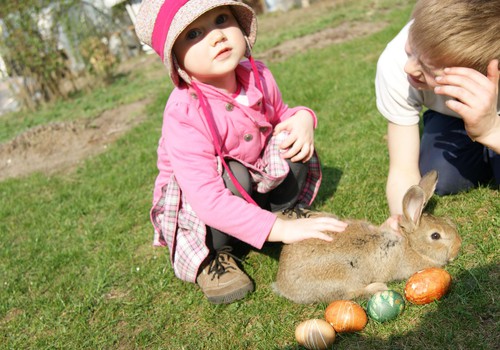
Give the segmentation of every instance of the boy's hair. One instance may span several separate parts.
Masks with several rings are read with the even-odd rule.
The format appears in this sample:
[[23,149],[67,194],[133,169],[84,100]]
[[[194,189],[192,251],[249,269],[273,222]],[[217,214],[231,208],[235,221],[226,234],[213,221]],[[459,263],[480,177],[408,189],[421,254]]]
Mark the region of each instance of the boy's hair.
[[410,28],[409,36],[412,45],[420,55],[437,67],[456,66],[472,68],[486,75],[488,63],[493,59],[500,59],[500,0],[419,0],[414,7],[412,15],[414,21]]

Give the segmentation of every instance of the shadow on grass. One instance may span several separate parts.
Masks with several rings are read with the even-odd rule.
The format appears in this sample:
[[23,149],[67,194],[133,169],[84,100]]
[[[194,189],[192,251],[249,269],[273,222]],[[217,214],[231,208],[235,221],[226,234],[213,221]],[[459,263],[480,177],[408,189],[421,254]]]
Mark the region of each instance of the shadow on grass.
[[342,170],[338,168],[323,166],[322,169],[322,183],[317,196],[314,202],[313,207],[319,207],[323,205],[331,199],[337,190],[342,174]]
[[259,252],[262,254],[266,255],[275,260],[278,261],[280,256],[281,250],[283,243],[279,242],[267,242]]
[[[378,324],[371,320],[373,326],[369,333],[379,333],[386,336],[380,337],[373,337],[366,332],[350,334],[339,334],[331,349],[480,349],[491,350],[499,348],[500,340],[500,333],[498,329],[499,304],[497,300],[499,293],[500,279],[500,264],[491,264],[485,266],[461,271],[458,275],[454,276],[453,285],[448,295],[436,304],[420,305],[407,304],[404,314],[387,324]],[[414,325],[411,330],[404,334],[390,335],[398,330],[397,322],[407,322],[402,328],[407,327],[409,323]],[[282,350],[305,349],[297,345],[281,348]]]

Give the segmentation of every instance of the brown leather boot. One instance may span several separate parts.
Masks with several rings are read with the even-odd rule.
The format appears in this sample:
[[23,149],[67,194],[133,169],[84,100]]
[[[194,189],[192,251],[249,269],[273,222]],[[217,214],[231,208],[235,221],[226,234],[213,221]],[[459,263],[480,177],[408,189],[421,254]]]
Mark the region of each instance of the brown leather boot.
[[230,254],[231,248],[227,247],[219,250],[213,260],[206,266],[202,270],[199,274],[196,281],[200,288],[211,303],[216,304],[227,304],[244,298],[248,292],[252,292],[254,289],[253,281],[237,266],[234,255]]

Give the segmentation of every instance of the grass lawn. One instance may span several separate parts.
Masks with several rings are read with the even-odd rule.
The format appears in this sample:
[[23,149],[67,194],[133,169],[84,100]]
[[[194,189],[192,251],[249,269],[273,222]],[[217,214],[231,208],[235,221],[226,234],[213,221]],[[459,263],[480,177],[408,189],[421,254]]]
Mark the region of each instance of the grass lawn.
[[[277,268],[280,244],[267,244],[262,251],[251,251],[242,267],[255,281],[257,290],[244,300],[228,305],[215,306],[208,303],[196,286],[178,280],[169,266],[167,249],[152,247],[152,227],[148,219],[153,185],[156,174],[156,146],[160,132],[163,107],[171,87],[160,63],[120,77],[111,85],[32,114],[22,113],[0,117],[0,138],[2,142],[35,125],[77,118],[93,118],[104,110],[149,96],[153,98],[146,110],[148,118],[109,147],[105,153],[88,159],[75,170],[50,176],[39,173],[0,182],[0,349],[302,349],[295,343],[294,332],[297,323],[310,318],[322,318],[327,304],[297,305],[275,295],[271,288]],[[363,218],[381,224],[388,214],[384,188],[388,163],[385,135],[386,123],[376,110],[373,84],[377,59],[386,44],[407,21],[414,1],[394,0],[339,1],[334,11],[303,18],[286,27],[259,33],[255,55],[284,41],[348,21],[382,21],[388,23],[382,31],[323,48],[300,52],[283,61],[269,63],[288,105],[307,105],[317,112],[319,120],[315,143],[323,165],[324,181],[315,205],[317,209],[331,211],[342,217]],[[446,269],[454,276],[452,290],[442,301],[422,306],[408,305],[404,313],[395,320],[382,324],[370,321],[362,332],[339,335],[333,347],[339,349],[496,349],[500,343],[499,318],[499,264],[500,200],[498,190],[480,188],[459,195],[434,199],[434,213],[446,215],[456,222],[463,239],[462,252]],[[275,13],[259,17],[263,29],[275,20]],[[389,286],[402,293],[405,284],[402,280]],[[156,68],[162,73],[151,74]]]

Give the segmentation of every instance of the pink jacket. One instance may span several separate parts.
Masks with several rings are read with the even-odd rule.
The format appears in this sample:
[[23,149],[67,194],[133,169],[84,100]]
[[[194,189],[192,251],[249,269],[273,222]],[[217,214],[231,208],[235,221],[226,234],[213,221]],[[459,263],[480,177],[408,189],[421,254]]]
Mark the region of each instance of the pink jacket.
[[[202,222],[260,249],[264,243],[276,219],[274,214],[233,195],[225,187],[221,176],[211,135],[194,90],[188,86],[172,90],[164,112],[162,132],[158,148],[158,165],[159,173],[155,183],[153,206],[160,200],[162,190],[173,173],[188,202]],[[209,102],[222,142],[223,148],[222,152],[229,157],[252,164],[258,161],[276,125],[292,116],[300,109],[308,110],[317,122],[314,112],[306,107],[289,108],[282,100],[280,92],[271,72],[260,62],[256,62],[265,93],[266,115],[261,113],[262,94],[255,86],[254,77],[249,62],[242,62],[236,69],[238,80],[245,90],[249,101],[249,106],[241,106],[230,96],[210,86],[197,83]]]

